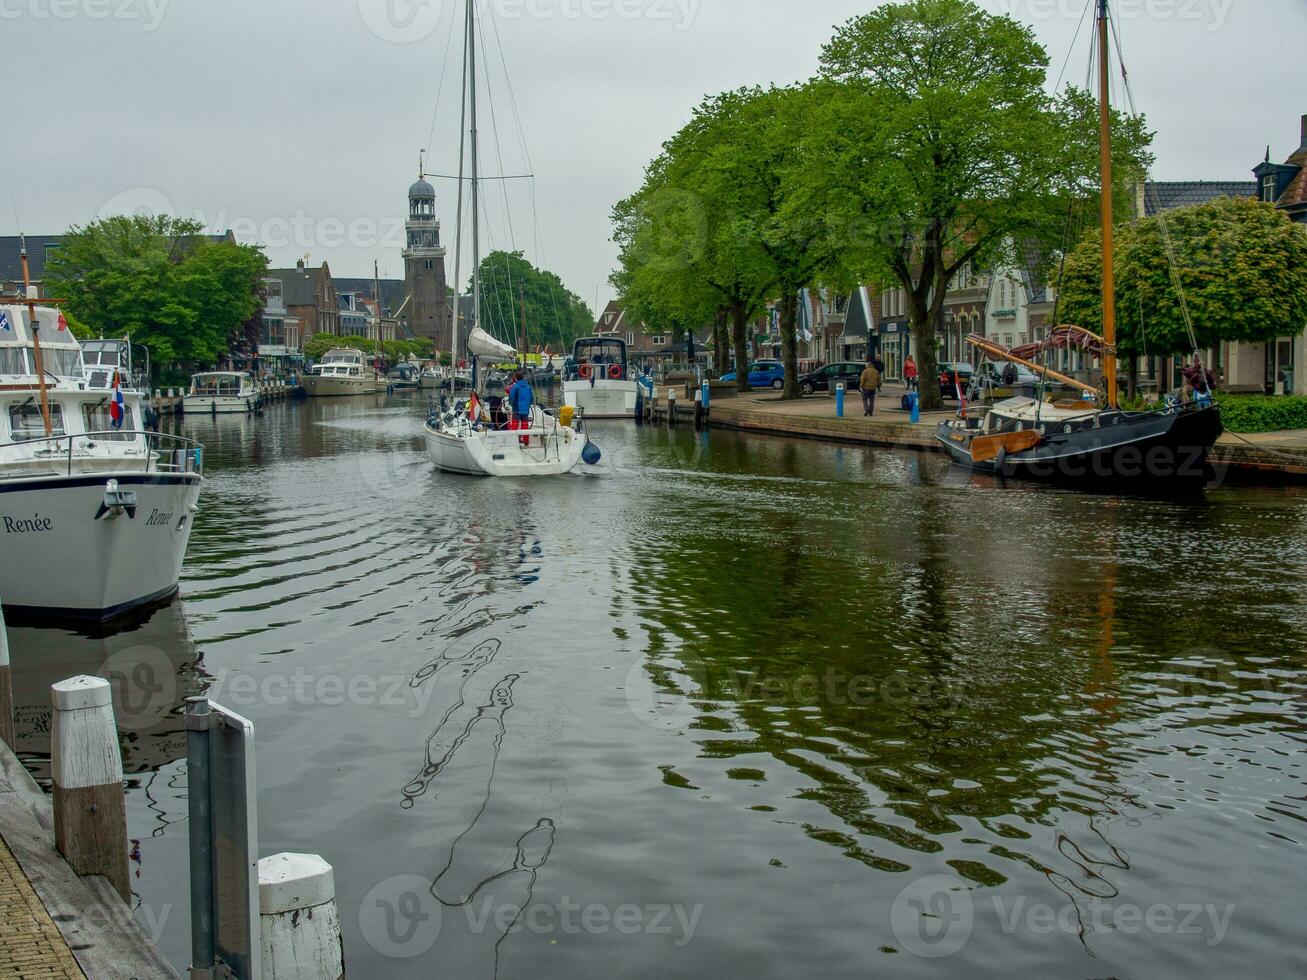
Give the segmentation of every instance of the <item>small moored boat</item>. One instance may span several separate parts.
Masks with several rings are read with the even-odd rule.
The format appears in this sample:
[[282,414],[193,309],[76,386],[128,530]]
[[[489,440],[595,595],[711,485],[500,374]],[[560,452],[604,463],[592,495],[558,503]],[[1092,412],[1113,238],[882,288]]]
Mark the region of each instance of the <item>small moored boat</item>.
[[252,413],[260,406],[260,397],[256,385],[249,374],[236,372],[211,372],[192,375],[190,388],[183,400],[183,410],[185,414],[209,414]]
[[371,394],[385,390],[385,382],[368,362],[363,353],[356,348],[341,348],[329,351],[312,373],[306,373],[302,380],[305,393],[310,397],[338,397]]

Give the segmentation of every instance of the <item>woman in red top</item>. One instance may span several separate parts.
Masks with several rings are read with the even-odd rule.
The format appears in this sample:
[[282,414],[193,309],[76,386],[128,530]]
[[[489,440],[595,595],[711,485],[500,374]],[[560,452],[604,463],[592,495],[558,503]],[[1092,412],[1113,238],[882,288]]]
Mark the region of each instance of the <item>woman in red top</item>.
[[909,390],[915,390],[917,386],[918,373],[918,369],[913,358],[910,355],[906,357],[903,368],[905,382]]

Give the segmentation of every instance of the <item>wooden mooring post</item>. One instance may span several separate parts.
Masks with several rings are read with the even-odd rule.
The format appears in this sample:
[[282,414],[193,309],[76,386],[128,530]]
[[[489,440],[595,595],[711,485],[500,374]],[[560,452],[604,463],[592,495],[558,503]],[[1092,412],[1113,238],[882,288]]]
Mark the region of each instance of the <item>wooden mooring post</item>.
[[258,864],[262,972],[263,980],[342,980],[344,973],[342,934],[336,899],[332,866],[318,855],[282,853],[261,859]]
[[6,629],[2,610],[0,610],[0,740],[16,751],[15,740],[11,668]]
[[53,789],[53,811],[56,846],[74,872],[81,876],[100,875],[106,878],[126,903],[131,901],[122,761],[113,711],[110,683],[99,677],[79,676],[52,685],[53,708],[51,762]]

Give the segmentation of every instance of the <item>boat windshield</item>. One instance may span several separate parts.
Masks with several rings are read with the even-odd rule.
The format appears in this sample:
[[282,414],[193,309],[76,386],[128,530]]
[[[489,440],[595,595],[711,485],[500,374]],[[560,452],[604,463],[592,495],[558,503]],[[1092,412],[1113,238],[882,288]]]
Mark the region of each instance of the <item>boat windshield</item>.
[[0,347],[0,374],[9,375],[29,375],[35,372],[31,365],[31,359],[26,348],[13,346]]
[[82,379],[83,375],[83,366],[80,350],[57,348],[49,348],[42,346],[42,365],[46,371],[58,377]]
[[588,363],[597,365],[624,364],[626,359],[626,346],[623,341],[613,338],[594,338],[577,341],[574,350],[573,359],[576,364]]
[[192,393],[197,396],[234,396],[240,393],[242,380],[239,376],[227,375],[201,375],[194,377],[192,385]]

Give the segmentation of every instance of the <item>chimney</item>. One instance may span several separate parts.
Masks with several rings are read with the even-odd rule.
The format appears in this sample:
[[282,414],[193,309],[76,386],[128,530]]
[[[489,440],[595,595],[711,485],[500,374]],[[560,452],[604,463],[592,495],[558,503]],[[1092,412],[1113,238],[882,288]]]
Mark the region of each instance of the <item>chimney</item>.
[[305,263],[303,259],[297,261],[296,268],[300,271],[305,271]]
[[1307,115],[1302,116],[1302,141],[1300,146],[1300,150],[1307,150]]

